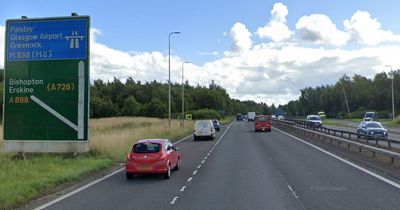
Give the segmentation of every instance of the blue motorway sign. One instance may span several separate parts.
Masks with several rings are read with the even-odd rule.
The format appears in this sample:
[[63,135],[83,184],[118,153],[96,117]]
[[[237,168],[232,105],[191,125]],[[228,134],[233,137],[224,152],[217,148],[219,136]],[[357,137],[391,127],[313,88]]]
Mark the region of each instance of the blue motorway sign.
[[6,57],[7,61],[51,60],[70,59],[86,59],[88,50],[88,34],[87,30],[89,22],[88,18],[76,18],[71,19],[59,19],[33,20],[26,21],[22,19],[14,20],[9,20],[6,25],[7,29],[7,53]]

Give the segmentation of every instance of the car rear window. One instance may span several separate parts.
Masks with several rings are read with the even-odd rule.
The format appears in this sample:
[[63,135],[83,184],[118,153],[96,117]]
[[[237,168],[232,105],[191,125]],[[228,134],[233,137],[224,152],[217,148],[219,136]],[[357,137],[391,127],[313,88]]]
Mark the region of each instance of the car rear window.
[[133,149],[133,152],[136,153],[156,153],[160,151],[161,149],[161,145],[156,143],[138,143],[137,145],[136,143]]
[[200,128],[205,128],[209,127],[209,123],[206,121],[198,121],[196,124],[197,127]]
[[269,118],[265,117],[258,117],[257,116],[256,121],[261,122],[265,122],[269,121]]

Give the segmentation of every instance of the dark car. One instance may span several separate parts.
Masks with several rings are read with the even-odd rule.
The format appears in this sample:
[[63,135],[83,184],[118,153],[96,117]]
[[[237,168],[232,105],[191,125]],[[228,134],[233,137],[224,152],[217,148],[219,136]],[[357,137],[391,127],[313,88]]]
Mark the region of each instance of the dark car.
[[218,120],[217,119],[213,119],[215,120],[212,120],[214,127],[216,131],[220,131],[220,124]]
[[364,121],[362,122],[361,122],[357,129],[357,134],[358,138],[362,137],[367,138],[388,138],[388,134],[386,129],[381,125],[381,123],[374,121]]
[[243,121],[243,117],[242,114],[237,114],[236,116],[236,120],[239,121]]

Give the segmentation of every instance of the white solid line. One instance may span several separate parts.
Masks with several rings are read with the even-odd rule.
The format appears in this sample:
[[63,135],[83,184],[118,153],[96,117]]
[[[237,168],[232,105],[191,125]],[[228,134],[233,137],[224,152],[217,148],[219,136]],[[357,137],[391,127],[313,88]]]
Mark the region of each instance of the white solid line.
[[301,142],[320,151],[337,159],[353,167],[370,175],[399,189],[400,189],[400,184],[397,183],[380,175],[373,172],[360,166],[353,163],[338,156],[319,147],[303,140],[297,137],[283,131],[279,129],[275,128],[274,129],[279,131]]
[[187,182],[191,182],[192,178],[193,177],[189,177],[187,181]]
[[178,199],[180,197],[175,196],[177,197],[174,197],[172,201],[169,203],[172,205],[174,205]]
[[[121,168],[117,170],[110,174],[96,180],[71,192],[60,197],[34,209],[35,210],[40,210],[48,207],[60,201],[77,193],[94,185],[116,174],[124,170],[126,168],[122,167]],[[172,144],[175,145],[185,140],[190,139],[188,138],[192,136],[190,135]]]
[[197,174],[197,170],[196,169],[193,173],[193,175],[196,175]]
[[33,95],[31,95],[30,98],[39,105],[46,110],[52,114],[66,124],[75,130],[78,131],[78,130],[77,126],[66,118],[49,106],[42,101],[40,99]]
[[297,196],[295,192],[291,187],[292,186],[288,185],[289,188],[292,193],[295,197],[296,199],[300,196]]
[[199,165],[198,164],[197,169],[199,169],[203,166],[201,165]]
[[180,140],[172,144],[175,145],[181,142],[189,139],[192,135],[188,135],[190,136],[187,136]]
[[184,186],[178,191],[183,192],[184,192],[184,191],[186,187],[187,186]]
[[66,198],[81,191],[90,187],[112,176],[124,170],[124,168],[120,168],[112,173],[107,175],[92,182],[75,190],[70,192],[70,193],[64,195],[52,201],[34,209],[35,210],[39,210],[44,209]]

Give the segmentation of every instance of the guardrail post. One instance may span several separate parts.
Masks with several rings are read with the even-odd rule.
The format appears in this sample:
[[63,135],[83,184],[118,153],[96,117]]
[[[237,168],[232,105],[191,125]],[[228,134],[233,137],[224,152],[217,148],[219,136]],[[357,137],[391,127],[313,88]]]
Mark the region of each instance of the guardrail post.
[[347,144],[347,148],[350,149],[350,144]]
[[372,154],[372,155],[375,159],[376,155],[376,152],[373,151]]
[[358,152],[361,153],[362,152],[362,148],[360,147],[358,147]]
[[388,148],[391,148],[391,140],[389,139],[387,139],[388,143]]
[[390,162],[393,163],[394,163],[394,157],[390,157]]

